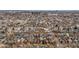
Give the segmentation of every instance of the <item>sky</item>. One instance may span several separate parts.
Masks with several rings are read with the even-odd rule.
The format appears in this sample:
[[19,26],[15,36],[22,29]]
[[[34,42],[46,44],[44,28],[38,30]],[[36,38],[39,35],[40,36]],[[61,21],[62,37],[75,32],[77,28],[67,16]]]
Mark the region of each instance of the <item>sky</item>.
[[79,10],[79,0],[0,0],[0,10]]

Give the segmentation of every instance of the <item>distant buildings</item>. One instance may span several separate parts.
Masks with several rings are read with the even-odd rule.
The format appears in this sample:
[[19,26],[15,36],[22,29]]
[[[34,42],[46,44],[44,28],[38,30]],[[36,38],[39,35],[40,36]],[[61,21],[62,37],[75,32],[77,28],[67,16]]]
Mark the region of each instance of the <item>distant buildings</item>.
[[[26,11],[22,12],[18,11],[19,12],[9,11],[11,12],[6,12],[0,13],[0,43],[5,44],[3,45],[8,44],[6,45],[12,44],[11,47],[15,45],[16,46],[18,46],[16,42],[18,41],[21,45],[22,44],[20,47],[24,46],[25,47],[43,47],[41,46],[46,47],[79,47],[79,36],[78,38],[79,34],[79,13],[75,13],[74,11],[72,12],[57,12],[59,11],[55,12],[53,11],[49,12],[51,11],[45,12],[44,11],[42,12],[43,11],[37,12],[39,11],[35,12],[31,11],[33,12],[28,11],[30,12],[24,12]],[[6,43],[3,42],[8,42]],[[38,45],[35,45],[36,44]]]

